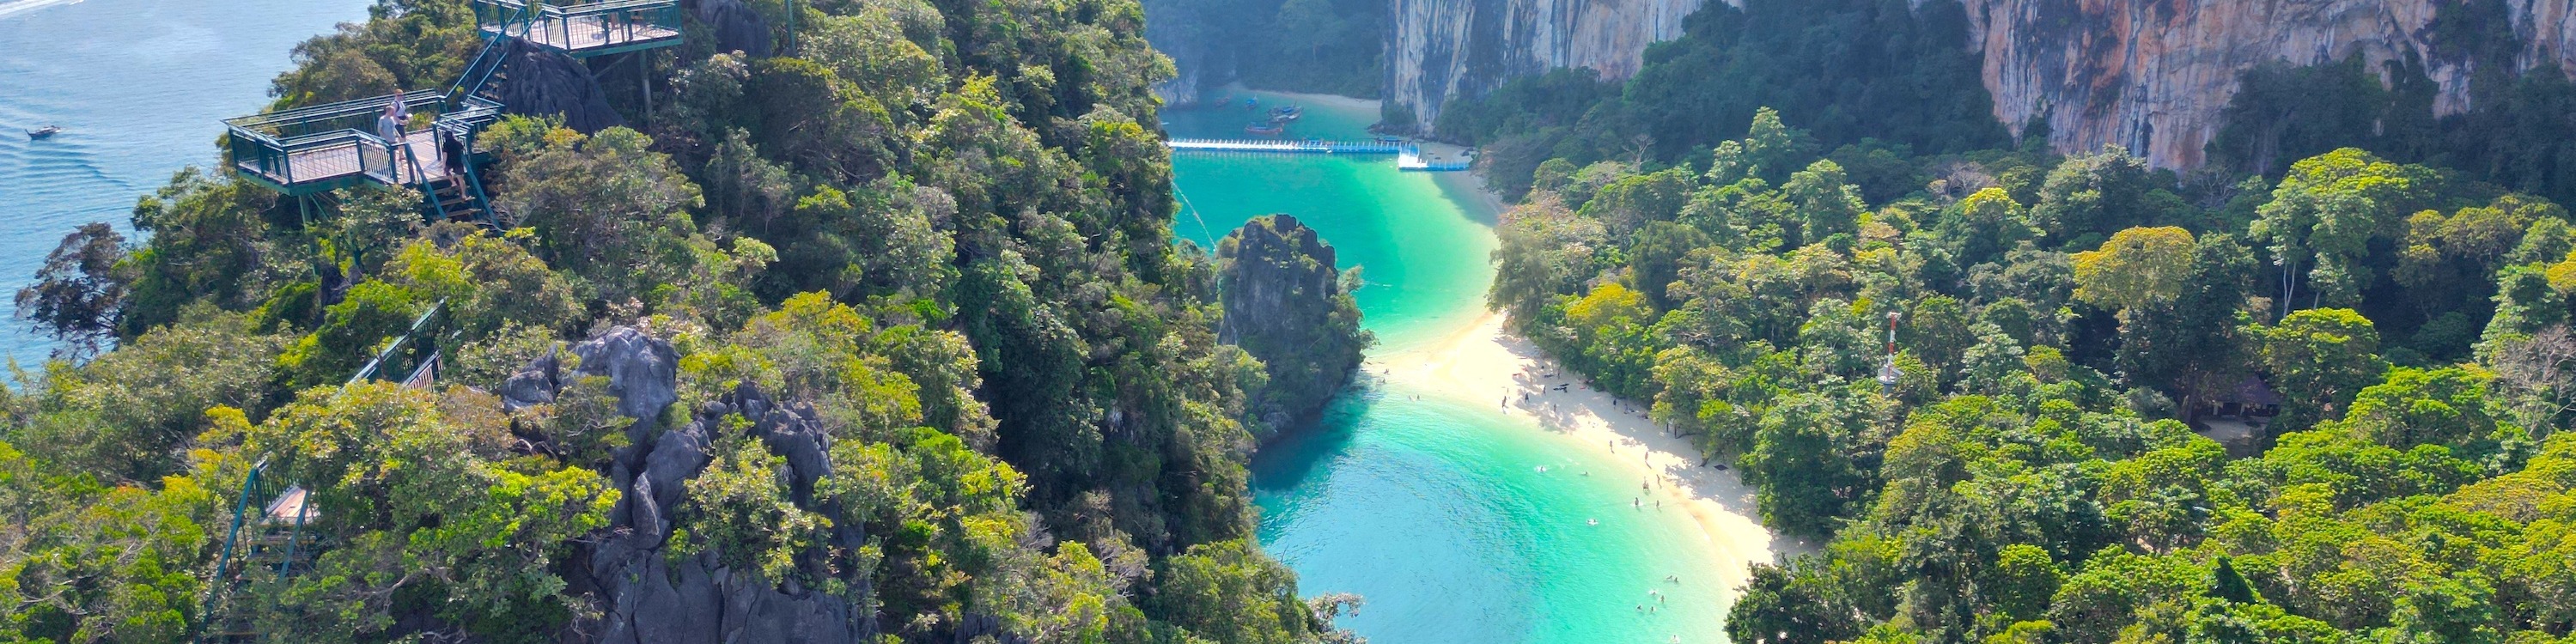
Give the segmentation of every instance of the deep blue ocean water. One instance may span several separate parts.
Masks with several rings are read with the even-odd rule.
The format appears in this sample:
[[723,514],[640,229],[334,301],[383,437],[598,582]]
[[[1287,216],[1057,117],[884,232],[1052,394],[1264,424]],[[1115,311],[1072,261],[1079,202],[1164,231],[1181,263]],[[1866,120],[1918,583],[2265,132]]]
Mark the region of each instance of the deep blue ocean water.
[[[368,0],[22,0],[0,4],[0,306],[13,314],[0,324],[0,353],[31,368],[40,365],[54,344],[15,319],[14,293],[28,283],[48,252],[79,224],[105,220],[125,230],[135,200],[166,183],[171,174],[189,165],[213,166],[221,119],[255,112],[268,103],[268,81],[291,66],[290,51],[297,42],[366,16]],[[50,124],[66,130],[46,140],[30,141],[22,131]]]

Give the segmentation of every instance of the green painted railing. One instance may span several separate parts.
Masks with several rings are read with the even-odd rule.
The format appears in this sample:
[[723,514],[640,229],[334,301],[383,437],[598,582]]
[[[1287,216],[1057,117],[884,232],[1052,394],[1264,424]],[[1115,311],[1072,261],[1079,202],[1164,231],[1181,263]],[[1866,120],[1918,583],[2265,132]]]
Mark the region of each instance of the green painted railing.
[[570,4],[543,4],[512,0],[472,0],[479,28],[489,37],[511,37],[581,57],[673,45],[680,39],[681,11],[678,0],[623,0]]
[[[386,106],[398,100],[415,112],[435,113],[441,97],[437,90],[419,91],[320,105],[227,120],[227,151],[234,167],[292,193],[307,192],[302,188],[329,189],[338,185],[308,186],[317,183],[337,184],[361,177],[387,183],[397,183],[397,163],[407,162],[399,149],[376,132],[376,119]],[[323,154],[331,154],[336,161],[320,162]],[[303,164],[294,163],[301,156]]]
[[395,337],[372,359],[353,374],[346,384],[355,384],[371,380],[390,380],[409,386],[424,386],[434,381],[440,362],[439,337],[446,328],[444,310],[447,301],[441,300],[417,317],[406,333]]
[[481,128],[500,118],[502,105],[474,95],[450,103],[438,89],[417,91],[306,107],[227,120],[227,152],[234,168],[293,195],[343,187],[359,179],[397,185],[416,182],[422,167],[437,164],[438,158],[411,158],[411,151],[383,138],[375,121],[386,107],[399,99],[415,115],[430,113],[435,130],[471,142]]

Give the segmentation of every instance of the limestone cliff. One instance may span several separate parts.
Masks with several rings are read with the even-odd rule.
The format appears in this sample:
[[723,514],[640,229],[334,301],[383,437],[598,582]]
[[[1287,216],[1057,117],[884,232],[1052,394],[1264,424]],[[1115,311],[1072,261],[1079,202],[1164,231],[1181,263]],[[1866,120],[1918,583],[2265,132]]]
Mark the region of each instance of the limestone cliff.
[[[2448,115],[2471,109],[2468,85],[2475,62],[2433,49],[2436,8],[2452,0],[1964,0],[1972,22],[1972,39],[1984,54],[1984,79],[2000,121],[2017,126],[2037,117],[2050,125],[2052,145],[2064,152],[2111,144],[2127,146],[2161,168],[2197,167],[2243,71],[2269,63],[2305,66],[2360,56],[2376,71],[2389,61],[2419,60],[2440,89],[2435,111]],[[2576,0],[2502,0],[2520,48],[2513,72],[2524,72],[2549,62],[2576,69]]]
[[[2512,74],[2552,64],[2576,70],[2576,0],[1961,0],[1970,18],[1970,41],[1983,55],[1983,84],[1993,97],[1994,117],[2015,130],[2037,118],[2050,125],[2050,142],[2060,151],[2090,150],[2106,144],[2125,145],[2159,167],[2187,168],[2199,166],[2243,72],[2268,64],[2306,66],[2360,56],[2375,71],[2388,61],[2418,61],[2440,90],[2435,110],[2444,116],[2470,110],[2469,81],[2478,70],[2474,57],[2435,49],[2436,19],[2443,6],[2469,1],[2500,9],[2513,36]],[[1680,36],[1682,17],[1701,6],[1702,0],[1392,0],[1396,11],[1388,55],[1388,98],[1430,121],[1448,96],[1477,96],[1511,78],[1563,67],[1590,67],[1613,79],[1635,73],[1646,44]]]
[[1432,123],[1448,96],[1478,96],[1512,78],[1564,67],[1590,67],[1610,79],[1625,78],[1639,70],[1646,45],[1681,36],[1684,17],[1701,7],[1704,0],[1393,0],[1393,25],[1387,50],[1388,83],[1385,100],[1411,108],[1421,123]]
[[1359,327],[1360,314],[1350,293],[1343,287],[1333,248],[1291,215],[1257,217],[1221,241],[1218,248],[1224,314],[1220,327],[1220,341],[1235,344],[1263,362],[1268,381],[1261,387],[1248,389],[1247,415],[1257,438],[1265,439],[1315,413],[1348,381],[1375,337]]

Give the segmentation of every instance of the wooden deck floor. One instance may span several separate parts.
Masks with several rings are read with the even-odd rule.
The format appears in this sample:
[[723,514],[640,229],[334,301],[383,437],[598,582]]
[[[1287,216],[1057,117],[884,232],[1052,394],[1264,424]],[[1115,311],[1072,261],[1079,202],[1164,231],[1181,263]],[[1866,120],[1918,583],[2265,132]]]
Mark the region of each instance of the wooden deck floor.
[[[587,50],[621,46],[676,38],[680,35],[676,30],[646,25],[612,24],[603,16],[587,16],[568,19],[561,23],[547,23],[522,39],[550,48],[575,53]],[[482,30],[496,34],[501,33],[499,25],[483,25]]]
[[[345,144],[297,151],[288,158],[292,173],[288,176],[262,172],[250,162],[240,163],[241,171],[259,174],[281,184],[299,184],[336,179],[362,172],[359,144],[353,141]],[[420,174],[416,175],[408,163],[395,162],[394,182],[406,185],[445,178],[446,170],[432,131],[424,129],[407,133],[405,144],[419,161]]]

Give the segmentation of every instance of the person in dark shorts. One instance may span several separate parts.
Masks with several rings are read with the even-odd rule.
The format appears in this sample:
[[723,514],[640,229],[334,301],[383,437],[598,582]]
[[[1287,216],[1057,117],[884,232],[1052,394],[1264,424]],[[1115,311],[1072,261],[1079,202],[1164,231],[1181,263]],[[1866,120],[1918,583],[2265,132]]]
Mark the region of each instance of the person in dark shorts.
[[468,152],[461,138],[454,133],[441,130],[439,134],[441,156],[448,176],[464,176]]

